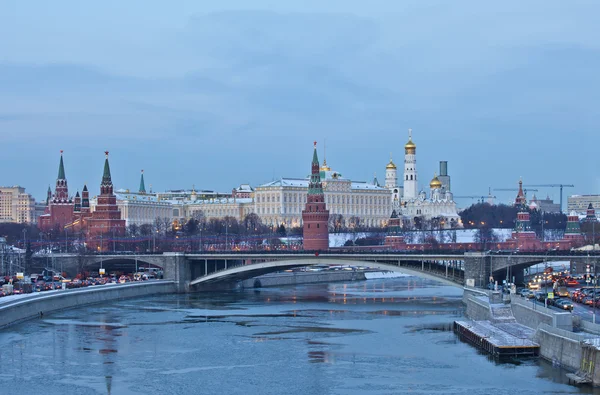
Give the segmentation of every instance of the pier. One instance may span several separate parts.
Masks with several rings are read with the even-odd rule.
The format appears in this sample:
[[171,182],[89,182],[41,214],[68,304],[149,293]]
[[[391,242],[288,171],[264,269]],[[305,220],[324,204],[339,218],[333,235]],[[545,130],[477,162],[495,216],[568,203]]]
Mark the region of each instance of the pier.
[[513,356],[535,356],[539,355],[540,346],[531,340],[535,331],[523,325],[515,323],[493,323],[490,321],[454,321],[454,331],[464,339],[481,349],[496,357]]

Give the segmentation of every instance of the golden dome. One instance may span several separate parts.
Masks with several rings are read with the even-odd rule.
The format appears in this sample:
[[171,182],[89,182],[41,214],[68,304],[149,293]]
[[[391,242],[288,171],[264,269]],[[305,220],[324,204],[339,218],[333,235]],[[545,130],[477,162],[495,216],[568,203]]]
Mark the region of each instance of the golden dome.
[[390,161],[386,166],[386,169],[397,169],[396,165],[393,162],[391,158]]
[[327,163],[325,158],[321,167],[320,166],[320,171],[331,171],[331,168],[327,166]]
[[409,141],[406,143],[405,148],[406,149],[415,149],[416,147],[417,146],[413,143],[412,138],[409,138]]
[[442,184],[435,173],[434,172],[434,177],[431,181],[430,184],[430,188],[433,189],[438,189],[442,187]]

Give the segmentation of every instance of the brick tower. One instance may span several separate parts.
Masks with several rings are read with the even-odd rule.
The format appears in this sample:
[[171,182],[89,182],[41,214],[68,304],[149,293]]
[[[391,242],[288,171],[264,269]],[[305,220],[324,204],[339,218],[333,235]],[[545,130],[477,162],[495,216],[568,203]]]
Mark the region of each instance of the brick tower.
[[303,230],[303,246],[304,250],[324,251],[329,248],[328,224],[329,216],[329,212],[326,207],[322,185],[320,175],[320,170],[315,141],[311,170],[311,175],[308,188],[307,200],[305,208],[302,212]]
[[[125,220],[121,220],[121,214],[116,201],[116,197],[113,192],[113,187],[108,159],[108,151],[105,151],[106,157],[104,165],[104,169],[101,186],[101,192],[97,199],[97,204],[95,210],[87,221],[88,237],[93,238],[96,243],[98,242],[97,237],[101,235],[114,236],[121,236],[125,234]],[[105,244],[99,248],[104,251],[108,245]],[[82,202],[82,211],[83,209],[83,200]]]
[[60,160],[54,195],[50,198],[50,193],[48,196],[48,204],[46,213],[47,215],[40,217],[39,224],[40,229],[47,231],[53,230],[62,231],[65,226],[73,221],[74,202],[69,198],[68,191],[68,186],[65,173],[63,158],[63,151],[61,150]]

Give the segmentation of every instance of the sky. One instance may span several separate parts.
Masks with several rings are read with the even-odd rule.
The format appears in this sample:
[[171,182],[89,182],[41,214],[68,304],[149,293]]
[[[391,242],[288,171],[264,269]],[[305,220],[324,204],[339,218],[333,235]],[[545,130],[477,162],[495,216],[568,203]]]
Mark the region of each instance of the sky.
[[[114,188],[138,189],[141,168],[154,191],[186,188],[227,191],[245,182],[255,186],[282,177],[305,177],[310,171],[313,141],[318,141],[321,161],[325,141],[328,165],[349,179],[385,181],[385,167],[391,155],[401,171],[408,128],[412,128],[421,188],[427,188],[440,160],[447,160],[454,195],[487,195],[489,188],[516,188],[521,176],[525,184],[569,183],[566,194],[600,194],[600,132],[600,47],[600,1],[485,1],[359,0],[280,0],[159,1],[145,0],[86,2],[75,0],[3,0],[0,5],[0,135],[0,185],[21,185],[41,201],[49,184],[54,188],[61,149],[71,193],[87,183],[93,195],[99,192],[105,150],[109,151]],[[536,196],[559,198],[558,189],[540,189]],[[493,192],[503,203],[515,197],[513,192]],[[462,207],[473,201],[456,199]]]

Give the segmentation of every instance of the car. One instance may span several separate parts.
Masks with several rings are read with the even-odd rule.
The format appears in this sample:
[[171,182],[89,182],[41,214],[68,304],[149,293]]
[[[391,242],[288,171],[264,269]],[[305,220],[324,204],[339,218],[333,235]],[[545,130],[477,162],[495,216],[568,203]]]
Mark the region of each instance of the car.
[[547,297],[547,293],[543,292],[536,292],[535,294],[535,298],[537,301],[544,302]]
[[564,310],[567,310],[572,311],[574,307],[572,303],[572,302],[569,301],[564,299],[561,299],[554,303],[555,306]]
[[525,298],[529,297],[530,294],[532,294],[532,291],[528,289],[522,289],[519,293],[521,297],[527,297]]

